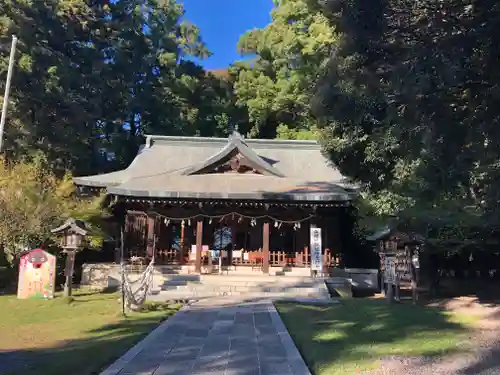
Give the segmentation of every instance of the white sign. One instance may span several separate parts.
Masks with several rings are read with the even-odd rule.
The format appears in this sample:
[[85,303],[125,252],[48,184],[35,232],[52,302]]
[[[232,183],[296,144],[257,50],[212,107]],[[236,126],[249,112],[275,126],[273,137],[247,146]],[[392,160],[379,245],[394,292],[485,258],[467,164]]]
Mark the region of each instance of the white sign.
[[384,260],[384,279],[385,283],[390,284],[395,284],[396,278],[396,258],[394,257],[386,257]]
[[323,265],[322,256],[322,247],[321,228],[312,227],[310,230],[310,234],[311,266],[311,270],[315,271],[322,272]]

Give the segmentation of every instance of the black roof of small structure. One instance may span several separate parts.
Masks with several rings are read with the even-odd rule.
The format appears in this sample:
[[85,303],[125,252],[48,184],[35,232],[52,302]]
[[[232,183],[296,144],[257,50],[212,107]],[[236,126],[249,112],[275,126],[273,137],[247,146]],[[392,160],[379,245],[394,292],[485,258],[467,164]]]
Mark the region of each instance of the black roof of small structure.
[[[335,166],[322,155],[320,145],[314,141],[304,141],[245,139],[236,131],[228,138],[146,136],[146,144],[141,147],[136,157],[126,169],[110,173],[85,177],[75,177],[73,180],[76,185],[101,188],[106,188],[109,194],[133,197],[168,198],[188,199],[192,198],[205,199],[288,200],[311,201],[349,201],[357,196],[357,189],[346,181]],[[253,168],[258,169],[263,174],[214,173],[202,174],[203,170],[219,164],[237,151],[246,158]]]
[[51,230],[51,233],[55,234],[59,234],[64,232],[65,231],[71,231],[78,234],[85,236],[88,232],[86,228],[85,224],[83,221],[72,218],[68,218],[63,224],[58,227]]

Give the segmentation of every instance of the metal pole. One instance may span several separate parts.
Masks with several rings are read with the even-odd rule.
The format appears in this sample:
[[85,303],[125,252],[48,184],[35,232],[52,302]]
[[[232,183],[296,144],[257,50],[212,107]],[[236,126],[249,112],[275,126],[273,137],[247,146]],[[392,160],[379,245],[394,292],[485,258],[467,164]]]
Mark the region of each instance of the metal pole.
[[10,89],[11,82],[13,71],[14,61],[17,41],[17,37],[13,34],[8,68],[5,87],[5,91],[3,101],[2,111],[0,119],[0,152],[2,152],[3,146],[3,136],[8,104]]
[[124,264],[124,226],[125,225],[121,224],[120,237],[120,257],[121,279],[121,288],[122,310],[122,315],[124,316],[126,315],[125,310],[125,292],[124,287],[125,283]]

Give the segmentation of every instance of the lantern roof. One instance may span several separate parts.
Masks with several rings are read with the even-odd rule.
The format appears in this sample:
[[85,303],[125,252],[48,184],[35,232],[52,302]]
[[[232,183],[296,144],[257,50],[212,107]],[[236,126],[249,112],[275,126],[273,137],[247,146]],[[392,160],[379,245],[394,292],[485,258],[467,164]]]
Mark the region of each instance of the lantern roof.
[[65,232],[71,232],[84,236],[86,236],[88,232],[86,228],[85,224],[83,221],[72,218],[68,218],[62,225],[50,231],[54,234],[62,234]]

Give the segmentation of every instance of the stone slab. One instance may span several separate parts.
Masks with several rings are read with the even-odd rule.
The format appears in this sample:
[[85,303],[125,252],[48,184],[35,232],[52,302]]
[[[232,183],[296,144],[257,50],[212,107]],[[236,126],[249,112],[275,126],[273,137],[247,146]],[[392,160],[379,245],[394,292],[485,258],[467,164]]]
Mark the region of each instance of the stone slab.
[[232,297],[206,300],[184,307],[174,316],[165,322],[108,368],[100,375],[124,375],[128,374],[161,375],[206,375],[210,374],[231,375],[311,375],[271,301],[255,298],[244,301],[240,298]]

